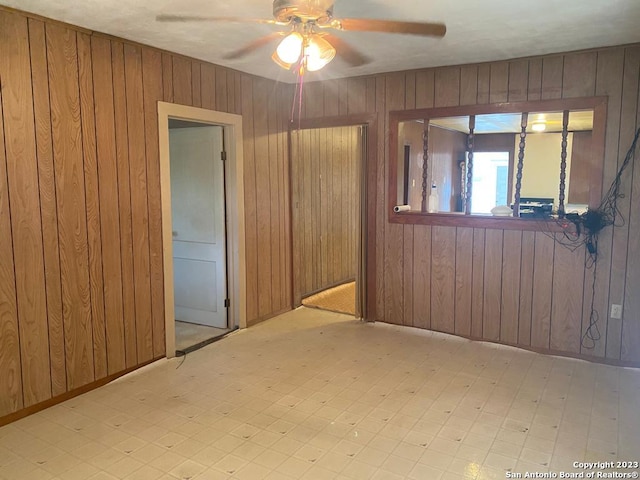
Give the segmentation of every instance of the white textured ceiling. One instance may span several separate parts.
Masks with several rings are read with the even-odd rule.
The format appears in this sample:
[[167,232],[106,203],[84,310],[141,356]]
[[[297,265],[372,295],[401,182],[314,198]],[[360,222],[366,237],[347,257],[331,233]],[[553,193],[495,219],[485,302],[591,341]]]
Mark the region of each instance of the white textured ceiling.
[[[340,37],[372,58],[372,63],[353,69],[337,58],[321,71],[309,74],[308,80],[353,76],[392,71],[500,60],[534,55],[640,42],[640,0],[369,0],[335,0],[334,17],[391,19],[395,20],[444,22],[447,26],[447,34],[442,40],[404,35],[361,32],[335,32]],[[155,17],[159,13],[272,18],[272,0],[128,0],[116,2],[111,0],[0,0],[1,4],[164,49],[257,75],[287,82],[295,82],[295,75],[275,65],[270,58],[275,43],[239,60],[224,60],[224,55],[250,41],[283,27],[268,25],[240,23],[209,23],[169,24],[156,22]]]

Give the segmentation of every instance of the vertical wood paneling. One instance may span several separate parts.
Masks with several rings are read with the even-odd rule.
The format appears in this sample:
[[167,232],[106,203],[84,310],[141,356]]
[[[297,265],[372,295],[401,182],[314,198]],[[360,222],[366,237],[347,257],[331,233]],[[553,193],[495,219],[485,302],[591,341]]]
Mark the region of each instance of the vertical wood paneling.
[[484,271],[483,321],[483,338],[494,341],[499,340],[501,327],[502,266],[503,258],[503,230],[497,230],[487,229],[485,240]]
[[413,326],[421,328],[431,328],[431,260],[430,256],[431,250],[431,226],[415,225],[414,231],[413,281],[408,288],[413,288]]
[[[242,115],[242,97],[241,78],[241,74],[237,72],[233,72],[234,86],[232,93],[234,97],[234,104],[233,108],[230,112],[238,115]],[[277,84],[272,84],[272,94],[275,100],[277,97]],[[283,157],[279,157],[281,161]],[[277,133],[279,132],[271,132],[273,133]],[[279,133],[282,133],[280,130]],[[278,105],[279,108],[279,102]]]
[[405,76],[405,109],[411,109],[415,108],[416,102],[416,76],[415,72],[407,72]]
[[[270,225],[271,221],[270,204],[271,195],[269,181],[268,128],[267,110],[268,106],[268,90],[267,81],[260,79],[255,79],[253,83],[253,116],[254,120],[256,180],[260,179],[261,187],[257,189],[257,241],[261,253],[258,257],[258,283],[260,287],[258,291],[258,313],[260,317],[264,316],[272,312],[272,293],[271,289],[272,267],[270,255],[261,252],[271,252],[271,234]],[[217,81],[220,81],[222,71],[218,69]],[[226,97],[224,103],[226,109]]]
[[283,289],[280,265],[284,262],[280,255],[280,207],[278,194],[281,190],[278,173],[278,150],[277,137],[274,133],[277,129],[276,110],[277,112],[277,97],[270,94],[269,96],[267,125],[268,129],[269,177],[270,192],[271,240],[272,281],[272,311],[278,311],[286,307],[280,303],[280,297],[279,292]]
[[0,230],[6,234],[0,235],[0,281],[0,372],[0,416],[14,412],[24,407],[23,399],[21,371],[19,335],[16,294],[16,288],[11,229],[5,150],[2,93],[0,88]]
[[362,78],[356,78],[354,79],[348,79],[348,114],[358,114],[366,112],[366,79]]
[[490,83],[491,68],[490,64],[482,64],[478,66],[477,91],[477,104],[484,104],[489,103]]
[[581,326],[582,320],[582,301],[584,278],[585,252],[581,249],[574,252],[560,246],[556,246],[553,259],[553,282],[551,320],[550,345],[551,349],[559,351],[579,353],[580,349]]
[[153,357],[157,358],[165,354],[164,309],[164,276],[162,230],[162,210],[160,190],[160,174],[159,155],[157,102],[163,99],[162,84],[162,61],[160,52],[145,47],[142,51],[142,69],[144,104],[145,148],[148,191],[150,273],[151,301],[151,312],[153,336]]
[[483,326],[484,273],[485,255],[485,239],[486,231],[483,229],[474,229],[473,238],[472,294],[472,300],[471,333],[474,338],[482,338]]
[[[410,288],[414,273],[413,270],[414,264],[406,262],[404,266],[403,271],[403,279],[402,283],[403,287],[402,291],[403,297],[403,325],[413,326],[414,321],[413,304],[413,289]],[[403,258],[414,258],[414,225],[403,225]]]
[[[404,299],[403,290],[403,266],[404,242],[403,226],[398,224],[388,224],[385,229],[384,240],[384,290],[385,318],[392,323],[403,324],[403,315],[404,311],[403,304]],[[387,75],[384,93],[386,108],[392,110],[404,108],[405,96],[404,92],[405,78],[403,73]],[[385,134],[385,153],[388,149],[388,140]]]
[[[312,183],[311,131],[307,130],[302,132],[301,138],[302,142],[299,148],[302,153],[303,157],[300,162],[303,174],[300,184],[301,191],[306,193],[303,197],[301,204],[302,208],[301,213],[301,218],[303,218],[303,228],[302,232],[303,246],[303,258],[313,258],[312,240],[313,238],[311,216],[308,212],[313,212],[313,199],[311,194],[313,182]],[[313,268],[302,268],[301,264],[301,275],[304,280],[303,287],[303,291],[310,291],[313,280]],[[335,258],[338,254],[338,250],[330,249],[330,263],[332,270],[336,263]],[[332,148],[329,153],[329,159],[331,171],[333,172],[334,155]],[[329,232],[332,233],[334,225],[334,217],[331,213],[329,222],[330,226]],[[336,179],[331,176],[332,187]]]
[[[130,45],[114,40],[2,11],[0,17],[1,136],[0,155],[0,228],[9,234],[0,237],[0,416],[70,390],[105,375],[118,372],[164,353],[161,249],[158,176],[156,103],[158,99],[243,114],[244,140],[248,321],[253,323],[288,305],[292,246],[290,236],[286,130],[294,88],[156,50]],[[317,117],[365,112],[378,112],[377,179],[369,188],[376,193],[376,318],[482,336],[483,322],[492,340],[494,326],[485,322],[499,311],[501,341],[523,344],[575,353],[580,336],[573,318],[583,306],[582,331],[587,326],[591,272],[582,270],[578,261],[542,233],[505,232],[499,272],[493,272],[497,250],[494,233],[478,229],[389,225],[386,218],[386,179],[388,175],[385,112],[405,108],[484,103],[507,100],[609,95],[603,190],[611,183],[637,125],[640,57],[637,46],[509,61],[310,83],[304,99],[304,115]],[[626,226],[601,232],[595,302],[603,336],[593,349],[580,349],[583,354],[640,362],[637,277],[640,221],[633,205],[640,190],[637,168],[622,179],[626,197],[619,204]],[[319,251],[315,258],[330,257],[343,274],[357,250],[342,238],[340,251]],[[335,157],[325,173],[332,181],[324,187],[328,196],[353,190],[344,176],[333,181],[339,159]],[[353,212],[341,211],[326,217],[327,228],[355,222]],[[607,319],[609,303],[624,304],[623,321]],[[310,205],[321,206],[326,199],[319,186]],[[557,284],[569,282],[572,289],[570,301]],[[448,271],[445,288],[432,280]],[[317,164],[306,171],[323,176],[323,167]],[[329,278],[320,266],[313,278]],[[453,233],[454,240],[446,246],[441,239]],[[353,139],[344,135],[342,145],[353,145]],[[517,310],[517,326],[509,321]],[[316,211],[321,227],[326,220]],[[517,234],[521,236],[519,262]]]
[[[145,362],[153,359],[153,335],[151,317],[151,298],[150,275],[149,240],[148,187],[145,146],[145,131],[141,49],[125,44],[124,52],[125,58],[125,84],[127,99],[127,118],[132,220],[132,228],[134,255],[133,260],[137,350],[138,362]],[[178,86],[174,82],[174,89]]]
[[460,70],[460,105],[472,105],[476,103],[478,92],[478,66],[463,66]]
[[459,104],[460,96],[460,68],[456,67],[435,69],[435,91],[434,106],[438,107],[455,106]]
[[518,343],[528,347],[531,343],[532,300],[533,290],[534,262],[535,232],[522,232],[519,297]]
[[376,112],[376,105],[378,105],[378,98],[376,94],[377,91],[378,79],[374,77],[367,77],[366,80],[366,95],[365,93],[366,101],[366,107],[365,111],[371,113]]
[[201,67],[199,62],[193,61],[191,65],[192,72],[191,73],[192,95],[192,105],[196,107],[201,107],[202,105],[201,73]]
[[455,333],[464,336],[471,336],[473,263],[473,229],[458,227],[456,237],[455,272]]
[[29,406],[51,397],[51,382],[48,349],[48,336],[42,230],[38,184],[38,170],[36,152],[29,44],[27,19],[5,12],[0,12],[0,68],[2,72],[2,105],[4,120],[4,137],[12,238],[13,242],[13,260],[16,273],[15,282],[19,323],[24,406]]
[[[607,128],[605,134],[605,162],[603,174],[603,191],[612,182],[617,170],[617,160],[620,131],[623,79],[625,56],[624,48],[609,51],[599,52],[598,59],[596,81],[596,95],[608,95],[607,112]],[[607,338],[609,325],[613,326],[615,322],[608,318],[609,302],[609,288],[610,282],[613,232],[607,229],[599,234],[598,249],[598,266],[595,281],[594,309],[598,317],[598,324],[591,328],[594,332],[593,338],[598,337],[596,327],[600,334],[598,339],[593,342],[586,341],[581,349],[582,353],[602,356],[606,355]],[[587,331],[591,318],[591,291],[593,284],[593,268],[586,273],[585,284],[585,292],[590,293],[585,296],[583,323],[583,336]]]
[[[385,160],[386,145],[385,141],[386,137],[386,117],[378,125],[377,146],[377,161],[376,170],[377,174],[376,183],[376,200],[375,211],[377,212],[376,223],[376,272],[375,276],[376,280],[376,309],[375,320],[380,320],[385,318],[384,312],[385,306],[385,290],[384,277],[385,271],[384,256],[385,234],[387,221],[386,216],[387,201],[386,196],[386,181],[388,177],[388,165]],[[386,96],[384,93],[386,89],[386,76],[377,76],[375,79],[375,111],[379,112],[385,111],[386,105]]]
[[434,106],[435,84],[435,78],[433,69],[428,71],[421,71],[416,74],[416,92],[415,96],[416,108],[429,108]]
[[542,64],[542,82],[541,99],[554,99],[562,97],[562,90],[563,72],[564,56],[553,56],[551,57],[544,57]]
[[508,73],[509,73],[508,82],[508,102],[526,101],[528,96],[529,72],[529,60],[519,60],[517,61],[509,62]]
[[[245,131],[246,203],[253,212],[249,211],[246,229],[248,291],[250,324],[290,305],[290,222],[287,216],[289,188],[286,166],[286,120],[282,91],[274,82],[263,80],[262,105],[254,108],[252,76],[87,32],[1,10],[0,15],[0,82],[0,227],[5,234],[0,239],[0,417],[38,403],[164,354],[164,312],[157,111],[157,100],[199,105],[237,113],[248,111],[251,117]],[[263,260],[273,264],[269,283],[271,306],[258,315],[258,280],[252,294],[251,279],[257,279],[256,192],[267,192],[266,203],[270,216],[265,224],[272,247]],[[259,124],[258,135],[266,147],[259,152],[268,174],[256,179],[254,152],[256,118]],[[340,91],[344,101],[349,103],[348,82],[343,80]],[[353,258],[355,248],[344,243],[344,259]],[[349,224],[352,212],[341,212],[338,221]],[[368,90],[361,95],[369,102],[376,97]],[[352,188],[345,178],[342,190]],[[245,77],[250,84],[243,92]]]
[[[335,116],[339,115],[340,93],[338,80],[329,80],[322,82],[322,86],[324,93],[324,111],[323,115],[328,117]],[[402,88],[398,91],[402,92]]]
[[542,67],[543,59],[530,59],[528,62],[529,66],[528,79],[528,83],[527,100],[541,100],[542,76]]
[[531,328],[531,346],[541,348],[548,349],[550,344],[551,301],[553,289],[553,263],[555,244],[553,239],[541,232],[535,232],[534,266],[533,290],[532,303]]
[[49,23],[46,28],[49,80],[50,86],[54,160],[59,222],[59,230],[67,379],[68,388],[73,389],[91,382],[95,379],[88,245],[83,154],[76,40],[76,32]]
[[[629,222],[629,235],[627,255],[627,264],[623,308],[624,307],[621,349],[621,360],[631,362],[640,362],[640,323],[640,257],[637,253],[640,249],[640,219],[636,208],[634,213]],[[640,201],[640,168],[634,168],[630,187],[631,197],[630,201],[631,205],[638,205]],[[636,109],[636,128],[640,127],[640,98],[638,98]]]
[[166,53],[162,53],[163,85],[163,97],[164,101],[169,102],[174,102],[173,83],[173,58],[170,54]]
[[490,69],[490,80],[489,103],[495,103],[505,102],[508,100],[509,86],[509,62],[499,62],[497,63],[492,63]]
[[456,228],[450,227],[432,226],[431,274],[431,328],[442,332],[454,333],[455,273]]
[[359,141],[360,130],[358,126],[296,130],[292,132],[292,182],[295,187],[292,199],[296,207],[292,234],[296,242],[294,253],[297,264],[294,289],[300,292],[301,298],[333,286],[355,279],[357,267],[358,224],[355,219],[359,210],[359,199],[357,193],[359,158],[362,154]]
[[[319,280],[321,276],[320,256],[320,250],[316,248],[317,239],[320,238],[319,225],[320,212],[322,209],[319,185],[317,181],[319,174],[319,151],[317,147],[319,140],[319,132],[317,128],[306,132],[305,138],[304,153],[308,158],[306,164],[309,169],[305,172],[309,175],[304,184],[308,186],[306,193],[310,210],[305,210],[304,215],[308,223],[307,252],[306,258],[312,261],[303,265],[303,271],[309,274],[310,283],[306,285],[306,291],[313,291],[313,285],[319,284]],[[330,210],[334,224],[333,234],[342,231],[339,224],[340,214],[335,208],[336,199],[341,191],[341,175],[333,178],[331,184],[335,191],[328,197],[331,203]],[[334,165],[333,172],[340,172],[341,154],[342,153],[340,132],[336,132],[334,143],[334,153],[331,158]],[[341,259],[342,249],[338,237],[338,242],[335,247],[330,249],[334,254],[335,263],[331,266],[331,270],[340,273],[342,263]],[[337,227],[334,222],[338,222]]]
[[503,242],[502,270],[501,274],[502,278],[501,307],[500,341],[511,344],[518,344],[520,304],[519,306],[520,294],[521,264],[522,236],[522,232],[514,230],[505,230]]
[[[231,71],[226,71],[227,79],[226,88],[227,104],[226,111],[231,113],[235,113],[236,108],[235,103],[236,99],[235,88],[236,84],[235,79],[235,73]],[[270,92],[269,98],[272,99],[273,97]]]
[[108,39],[97,37],[91,39],[92,49],[96,124],[98,127],[96,136],[102,243],[105,314],[108,373],[112,374],[126,369],[125,355],[123,309],[123,296],[120,239],[120,222],[118,192],[118,169],[116,158],[114,103],[114,94],[112,80],[111,46]]
[[220,67],[216,67],[216,107],[218,111],[228,112],[227,79],[227,73],[226,69]]
[[[283,89],[277,89],[276,94],[279,108],[277,109],[278,143],[278,173],[280,186],[279,193],[279,198],[280,206],[279,213],[281,221],[280,238],[280,250],[281,260],[280,269],[282,281],[282,287],[280,293],[280,304],[285,308],[292,306],[291,291],[291,267],[292,249],[290,240],[291,224],[290,205],[291,193],[289,188],[290,184],[289,179],[289,153],[287,147],[287,139],[288,141],[286,117],[283,100]],[[239,101],[241,109],[244,96],[240,97]],[[243,89],[241,84],[239,90]]]
[[[242,80],[243,98],[243,131],[244,135],[243,150],[244,157],[245,213],[245,228],[247,233],[245,241],[246,267],[248,274],[246,279],[247,297],[247,319],[253,320],[258,318],[258,281],[257,276],[258,262],[257,239],[255,233],[257,229],[257,204],[254,136],[253,105],[253,79],[248,76],[243,76]],[[248,233],[253,231],[253,235]]]
[[[323,82],[313,82],[304,86],[302,95],[303,101],[302,110],[303,108],[305,118],[313,118],[325,116],[324,111],[324,92],[325,88]],[[294,111],[293,118],[297,118],[299,109],[299,91],[296,94],[291,96],[288,102],[289,103],[288,108],[289,112]],[[297,84],[294,88],[298,88]]]
[[[319,210],[319,218],[320,250],[319,255],[321,259],[320,270],[320,285],[330,285],[330,271],[329,252],[333,253],[333,249],[329,249],[329,221],[331,210],[329,203],[331,198],[329,191],[332,180],[329,175],[331,165],[326,161],[322,161],[319,167],[319,184],[318,188],[322,204]],[[328,155],[327,150],[331,151],[332,140],[332,136],[328,133],[330,129],[319,129],[319,144],[317,150],[321,159],[327,159]],[[295,200],[300,197],[294,197]]]
[[125,82],[124,47],[122,43],[112,41],[112,75],[114,103],[116,152],[118,192],[118,204],[120,224],[120,241],[124,328],[126,367],[132,367],[138,363],[137,352],[134,283],[132,223],[131,195],[128,141],[128,129]]
[[93,350],[95,375],[96,379],[107,377],[107,362],[104,302],[104,292],[99,193],[99,184],[97,164],[95,111],[90,38],[87,34],[77,33],[78,61],[78,70],[80,93],[80,105],[86,200],[86,216],[89,262],[90,300],[93,331]]
[[348,94],[348,86],[347,79],[342,78],[337,81],[339,94],[338,99],[338,115],[346,115],[348,112],[348,102],[347,98]]
[[[210,64],[201,64],[201,104],[202,108],[213,110],[216,110],[216,80],[215,67]],[[245,81],[246,76],[242,76],[242,81]],[[243,103],[248,100],[243,97]]]
[[[638,113],[640,70],[640,46],[626,48],[622,90],[622,100],[620,116],[620,132],[616,171],[618,171],[633,140],[638,124]],[[613,230],[613,240],[611,262],[611,272],[609,288],[609,304],[623,304],[627,272],[629,232],[629,221]],[[621,357],[623,322],[611,319],[608,323],[606,357],[618,360]],[[621,218],[629,218],[632,210],[637,215],[637,207],[632,209],[630,202],[632,195],[632,172],[626,172],[621,179],[621,192],[628,192],[624,197],[617,200],[617,207]],[[635,327],[631,326],[631,332]]]
[[597,52],[586,52],[588,53],[571,54],[564,56],[562,91],[563,98],[593,96],[595,92],[597,56]]
[[172,61],[172,74],[173,96],[175,103],[187,105],[192,105],[193,101],[192,72],[191,61],[181,57],[173,56]]
[[29,19],[29,41],[31,58],[33,93],[33,106],[34,110],[39,184],[46,287],[52,395],[56,396],[65,392],[67,388],[62,306],[62,296],[60,270],[60,258],[58,234],[58,220],[54,172],[48,73],[46,48],[45,27],[42,22]]

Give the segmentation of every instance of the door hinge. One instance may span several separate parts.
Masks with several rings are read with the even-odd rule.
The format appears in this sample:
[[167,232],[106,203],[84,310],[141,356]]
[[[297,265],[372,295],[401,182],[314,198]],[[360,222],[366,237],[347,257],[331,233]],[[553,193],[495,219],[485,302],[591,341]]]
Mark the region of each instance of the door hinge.
[[226,151],[221,151],[221,159],[222,161],[226,161],[227,159],[227,155]]
[[230,300],[231,299],[227,298],[224,300],[224,304],[225,308],[229,308],[230,306]]

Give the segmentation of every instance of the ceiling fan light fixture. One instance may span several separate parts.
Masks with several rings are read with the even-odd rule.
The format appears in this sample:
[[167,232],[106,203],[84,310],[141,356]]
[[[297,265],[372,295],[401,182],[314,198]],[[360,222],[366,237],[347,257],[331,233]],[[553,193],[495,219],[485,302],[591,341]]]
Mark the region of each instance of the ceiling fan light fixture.
[[306,68],[309,71],[318,71],[332,61],[336,54],[336,49],[326,40],[320,36],[316,35],[312,35],[308,40],[304,48],[304,53]]
[[284,68],[289,69],[293,64],[297,63],[302,53],[304,40],[301,34],[297,32],[292,32],[281,41],[272,57],[274,61]]

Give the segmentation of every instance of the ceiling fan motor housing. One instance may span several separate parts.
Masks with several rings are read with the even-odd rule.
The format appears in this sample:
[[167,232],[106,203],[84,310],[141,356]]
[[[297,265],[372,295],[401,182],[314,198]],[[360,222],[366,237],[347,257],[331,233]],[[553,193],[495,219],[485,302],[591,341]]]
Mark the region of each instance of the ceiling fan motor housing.
[[273,15],[278,22],[287,23],[297,18],[304,22],[311,21],[320,24],[329,21],[333,14],[333,10],[334,0],[274,0],[273,5]]

